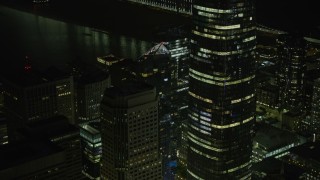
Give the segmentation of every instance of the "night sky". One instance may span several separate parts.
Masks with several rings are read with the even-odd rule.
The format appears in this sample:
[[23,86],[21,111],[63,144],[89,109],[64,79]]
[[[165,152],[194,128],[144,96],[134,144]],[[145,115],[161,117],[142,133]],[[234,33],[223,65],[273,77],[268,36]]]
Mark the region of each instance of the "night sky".
[[314,0],[295,0],[291,1],[285,0],[257,0],[257,21],[266,25],[272,26],[272,27],[294,32],[298,30],[305,32],[309,31],[310,29],[314,29],[315,27],[320,25],[319,17],[320,15],[320,11],[316,9],[319,8]]

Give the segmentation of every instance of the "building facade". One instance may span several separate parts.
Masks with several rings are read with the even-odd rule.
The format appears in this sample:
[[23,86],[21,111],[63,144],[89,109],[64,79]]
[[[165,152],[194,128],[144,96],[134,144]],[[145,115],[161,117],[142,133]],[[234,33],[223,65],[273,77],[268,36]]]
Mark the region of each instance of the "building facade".
[[250,159],[252,148],[252,127],[255,120],[255,97],[254,90],[255,68],[254,52],[256,45],[254,1],[248,0],[218,0],[216,1],[194,1],[193,10],[193,21],[191,43],[191,56],[189,72],[189,99],[188,139],[187,174],[187,179],[249,179],[251,175],[250,170],[251,164]]
[[319,139],[320,137],[320,132],[319,134],[320,128],[320,104],[319,106],[320,98],[320,79],[316,79],[314,83],[312,99],[310,116],[307,120],[307,131],[314,134],[316,139]]
[[154,87],[143,83],[135,82],[128,82],[127,84],[111,87],[106,90],[101,105],[101,128],[102,146],[101,173],[101,179],[119,180],[130,179],[139,179],[143,180],[156,179],[162,179],[162,173],[161,160],[159,150],[159,138],[158,105],[158,98],[156,90]]
[[84,124],[80,125],[81,146],[82,158],[82,173],[90,179],[94,179],[96,180],[100,179],[100,161],[102,153],[102,146],[100,128],[100,122],[90,122],[92,123]]
[[[65,162],[65,154],[64,150],[58,147],[52,143],[46,141],[32,140],[28,139],[26,140],[20,141],[17,143],[11,143],[0,147],[0,175],[1,179],[14,179],[18,180],[29,179],[44,179],[48,180],[63,179],[67,179],[64,169],[61,168]],[[25,161],[21,161],[22,158]]]
[[162,162],[163,172],[164,178],[171,175],[171,169],[170,165],[176,160],[176,137],[173,131],[175,126],[174,121],[173,113],[175,112],[173,100],[175,87],[177,80],[175,62],[171,58],[171,53],[166,46],[164,42],[157,44],[151,48],[136,61],[133,65],[132,70],[135,80],[147,83],[156,87],[156,90],[159,97],[159,124],[160,154],[162,157]]
[[2,75],[3,82],[4,104],[4,112],[8,119],[8,129],[9,141],[15,139],[15,131],[19,128],[23,128],[28,123],[35,122],[58,115],[63,115],[68,118],[69,122],[73,125],[75,123],[74,118],[74,90],[73,77],[62,72],[57,69],[50,69],[50,68],[42,72],[34,70],[23,71],[17,70],[7,74]]
[[296,108],[304,109],[305,103],[305,74],[307,69],[306,64],[306,43],[302,37],[297,37],[289,35],[282,35],[277,39],[278,63],[277,67],[279,68],[277,72],[277,83],[279,87],[279,107],[283,110],[290,110]]
[[41,140],[48,141],[57,146],[64,151],[64,162],[57,167],[59,171],[59,176],[55,179],[81,179],[85,177],[81,172],[81,165],[82,163],[81,158],[81,154],[80,133],[78,127],[69,123],[67,118],[64,116],[58,115],[60,116],[56,116],[36,122],[28,123],[25,128],[19,130],[18,132],[20,137],[36,140]]
[[100,104],[103,97],[103,94],[106,88],[111,86],[110,85],[110,78],[106,73],[97,70],[97,71],[93,73],[93,72],[85,74],[80,77],[75,81],[76,87],[76,112],[78,123],[84,123],[95,120],[99,119],[100,115]]

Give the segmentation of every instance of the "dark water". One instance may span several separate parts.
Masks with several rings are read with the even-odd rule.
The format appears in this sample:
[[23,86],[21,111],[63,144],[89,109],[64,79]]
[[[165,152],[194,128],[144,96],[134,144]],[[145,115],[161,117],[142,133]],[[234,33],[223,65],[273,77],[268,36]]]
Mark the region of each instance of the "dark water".
[[[136,58],[142,54],[151,47],[151,43],[134,38],[109,33],[109,34],[94,31],[90,28],[60,21],[4,7],[0,5],[0,63],[0,68],[5,68],[11,64],[15,65],[24,62],[24,58],[27,54],[34,64],[44,67],[52,65],[63,66],[68,62],[75,59],[80,59],[94,64],[97,56],[105,55],[111,53],[121,57]],[[302,30],[308,32],[310,29],[319,25],[320,12],[315,4],[313,0],[295,1],[263,0],[257,0],[257,18],[259,23],[283,30],[288,31]],[[159,18],[166,22],[174,18],[167,18],[171,15],[165,16],[151,16],[154,18],[147,18],[141,11],[139,16],[133,16],[136,18],[131,18],[132,23],[108,15],[117,13],[99,13],[99,10],[95,15],[90,11],[84,11],[85,6],[78,9],[76,5],[71,12],[71,6],[69,2],[65,9],[59,8],[61,12],[51,13],[56,15],[59,14],[68,15],[69,19],[86,19],[90,18],[97,21],[102,24],[109,24],[109,28],[116,27],[122,27],[117,29],[124,29],[130,31],[134,30],[139,31],[143,29],[138,23],[142,21],[153,25],[160,24]],[[120,23],[128,25],[126,26],[121,26]],[[130,12],[125,15],[130,16]]]
[[80,26],[73,24],[67,23],[20,11],[5,7],[0,5],[0,45],[0,65],[1,69],[8,67],[13,64],[13,65],[17,66],[24,63],[24,57],[27,55],[31,59],[33,64],[41,68],[53,65],[60,67],[64,67],[66,63],[72,60],[77,59],[92,63],[96,63],[96,57],[112,53],[120,57],[137,58],[151,47],[151,43],[130,37],[114,34],[98,32],[88,27]]

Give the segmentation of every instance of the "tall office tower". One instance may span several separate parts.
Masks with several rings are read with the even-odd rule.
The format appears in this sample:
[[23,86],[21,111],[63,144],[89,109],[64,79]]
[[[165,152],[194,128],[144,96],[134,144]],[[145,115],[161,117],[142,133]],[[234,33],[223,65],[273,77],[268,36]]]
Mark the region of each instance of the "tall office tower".
[[82,158],[82,167],[83,165],[82,173],[88,177],[89,179],[93,179],[97,180],[100,179],[100,161],[102,153],[101,133],[100,132],[100,122],[96,121],[98,122],[92,122],[85,124],[81,124],[80,127],[81,144]]
[[279,58],[278,63],[277,81],[279,88],[279,106],[281,110],[290,110],[295,108],[304,109],[305,102],[305,86],[306,58],[306,43],[302,37],[297,37],[289,35],[280,35],[277,41],[278,48],[277,49]]
[[177,27],[175,28],[171,28],[166,31],[159,33],[159,41],[165,42],[164,45],[169,50],[170,54],[170,60],[173,64],[175,69],[175,73],[176,83],[170,93],[173,95],[170,97],[172,113],[171,114],[172,122],[170,126],[170,152],[169,154],[170,156],[168,163],[162,165],[165,169],[165,174],[164,178],[168,179],[172,179],[177,173],[186,172],[186,156],[187,144],[185,136],[186,134],[186,123],[188,115],[188,87],[189,89],[188,75],[190,55],[190,39],[185,37],[188,37],[189,33],[184,27]]
[[3,80],[4,98],[4,110],[8,120],[8,130],[9,140],[15,140],[15,133],[16,129],[24,127],[26,123],[31,122],[40,121],[43,119],[55,116],[60,114],[66,116],[69,120],[69,122],[74,123],[74,104],[73,81],[72,76],[67,75],[55,69],[50,68],[45,73],[32,70],[24,71],[13,71],[2,76]]
[[175,126],[173,117],[173,113],[175,112],[173,101],[174,91],[175,86],[177,82],[176,69],[172,60],[170,56],[170,52],[166,47],[164,42],[157,44],[148,51],[135,62],[132,69],[132,73],[135,74],[135,79],[139,81],[148,83],[156,87],[157,92],[159,96],[159,125],[160,153],[162,157],[162,161],[163,173],[164,177],[172,175],[171,173],[170,162],[172,165],[172,160],[176,160],[176,146],[175,144],[176,140],[174,132],[172,127]]
[[143,83],[135,82],[128,82],[125,84],[108,88],[105,92],[103,100],[101,104],[101,134],[102,142],[101,179],[119,180],[130,179],[139,179],[143,180],[156,179],[162,179],[161,170],[161,160],[159,152],[158,100],[158,96],[155,87]]
[[64,151],[64,163],[57,167],[60,171],[59,176],[55,179],[80,179],[84,177],[81,172],[81,156],[80,139],[80,135],[79,128],[69,123],[67,117],[59,115],[45,119],[41,121],[29,123],[22,129],[18,130],[19,134],[22,138],[18,139],[23,139],[24,137],[28,139],[35,140],[39,140],[50,141]]
[[176,68],[175,72],[178,79],[186,79],[188,76],[188,72],[189,66],[188,62],[190,55],[190,42],[189,35],[189,28],[185,26],[178,26],[180,27],[175,27],[167,29],[163,32],[159,32],[155,39],[160,42],[162,42],[170,53],[171,60]]
[[319,105],[320,99],[320,79],[316,79],[314,83],[312,100],[311,105],[310,119],[309,117],[307,120],[307,131],[315,135],[315,138],[320,139],[320,103]]
[[189,105],[188,136],[187,179],[249,179],[251,175],[250,170],[251,164],[250,159],[252,148],[252,127],[255,120],[255,98],[254,89],[255,67],[254,52],[256,44],[254,2],[251,0],[218,0],[214,1],[195,1],[193,8],[193,22],[191,42],[191,56],[189,74],[190,79],[189,86],[190,101]]

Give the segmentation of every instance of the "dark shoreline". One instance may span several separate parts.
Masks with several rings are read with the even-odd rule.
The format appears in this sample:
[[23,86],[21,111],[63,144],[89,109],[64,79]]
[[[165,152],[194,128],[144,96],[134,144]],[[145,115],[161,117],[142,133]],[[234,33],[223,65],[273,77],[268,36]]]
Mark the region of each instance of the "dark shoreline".
[[115,1],[89,0],[68,0],[68,3],[63,2],[63,0],[51,0],[51,2],[47,4],[35,4],[26,2],[23,0],[15,0],[11,1],[7,0],[0,0],[0,5],[26,12],[65,22],[93,28],[116,34],[129,36],[141,39],[147,41],[153,41],[157,40],[155,34],[159,32],[161,29],[165,29],[168,27],[175,27],[184,25],[188,26],[192,18],[176,14],[173,12],[153,10],[139,5]]

